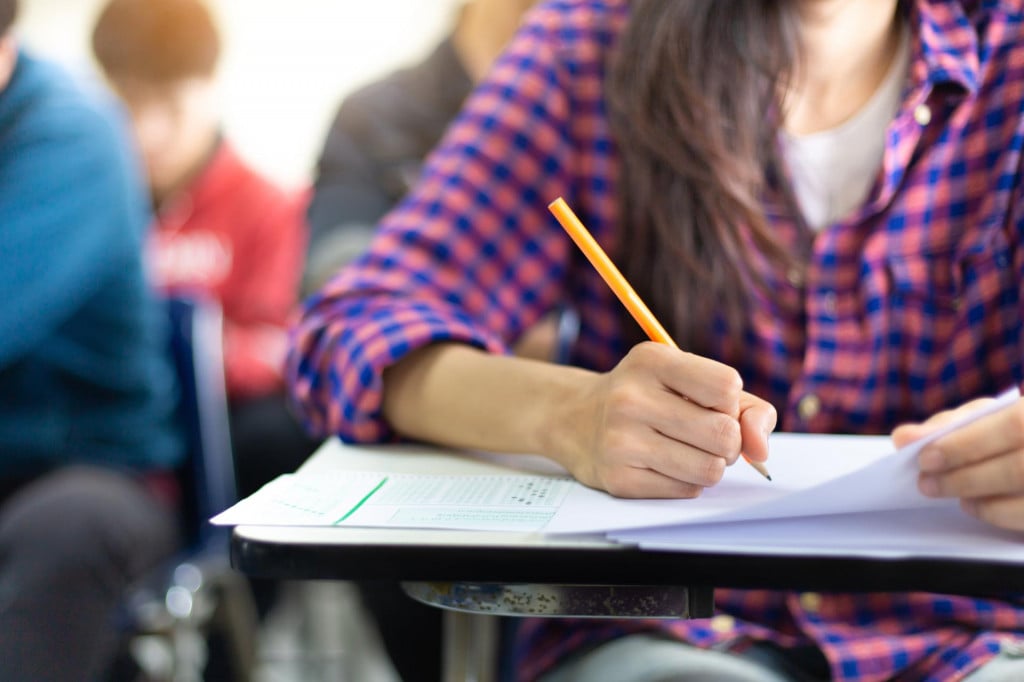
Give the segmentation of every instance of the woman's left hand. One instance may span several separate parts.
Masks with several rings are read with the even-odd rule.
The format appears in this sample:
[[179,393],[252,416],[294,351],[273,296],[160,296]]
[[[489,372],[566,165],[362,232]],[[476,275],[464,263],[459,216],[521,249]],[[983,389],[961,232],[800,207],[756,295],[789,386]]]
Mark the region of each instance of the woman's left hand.
[[[923,448],[918,457],[920,471],[918,486],[921,492],[929,497],[958,498],[964,511],[995,526],[1013,530],[1024,530],[1024,397],[1004,408],[983,417],[938,439]],[[990,403],[992,399],[982,399],[936,415],[924,423],[899,426],[892,434],[896,447],[902,447],[932,432],[969,411]]]

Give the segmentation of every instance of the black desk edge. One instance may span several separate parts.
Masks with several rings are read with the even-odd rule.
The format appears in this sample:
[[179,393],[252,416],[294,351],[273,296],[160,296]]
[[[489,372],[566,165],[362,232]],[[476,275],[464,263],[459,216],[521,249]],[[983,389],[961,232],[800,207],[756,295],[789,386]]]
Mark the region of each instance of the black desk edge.
[[282,579],[422,581],[449,582],[620,585],[646,585],[859,592],[893,592],[916,591],[975,596],[995,596],[1024,591],[1024,567],[1016,564],[945,559],[872,559],[825,556],[769,556],[650,551],[628,548],[613,551],[587,548],[533,548],[390,544],[373,545],[286,543],[254,540],[232,534],[231,565],[249,576]]

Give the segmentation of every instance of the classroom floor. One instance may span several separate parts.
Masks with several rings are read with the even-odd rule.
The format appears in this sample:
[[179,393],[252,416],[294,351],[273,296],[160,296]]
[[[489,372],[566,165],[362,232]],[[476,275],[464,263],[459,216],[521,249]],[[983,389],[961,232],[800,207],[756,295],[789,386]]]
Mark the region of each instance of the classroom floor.
[[378,636],[362,610],[352,587],[348,583],[309,581],[290,583],[283,586],[281,596],[262,627],[258,646],[256,682],[400,682],[383,653]]

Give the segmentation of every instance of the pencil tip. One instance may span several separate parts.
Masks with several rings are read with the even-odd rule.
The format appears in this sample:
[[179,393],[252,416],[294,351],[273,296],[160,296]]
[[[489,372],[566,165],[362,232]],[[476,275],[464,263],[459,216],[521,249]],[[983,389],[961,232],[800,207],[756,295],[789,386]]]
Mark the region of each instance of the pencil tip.
[[766,477],[768,481],[772,481],[772,479],[771,475],[766,475]]

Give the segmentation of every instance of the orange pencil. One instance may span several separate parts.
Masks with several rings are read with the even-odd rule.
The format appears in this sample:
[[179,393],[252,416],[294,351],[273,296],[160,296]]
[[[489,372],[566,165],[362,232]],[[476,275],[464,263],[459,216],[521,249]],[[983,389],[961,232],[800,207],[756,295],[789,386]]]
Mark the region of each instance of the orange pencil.
[[[600,246],[565,201],[560,197],[547,206],[551,212],[633,317],[651,340],[679,349],[679,347]],[[769,481],[771,477],[763,464],[751,460],[743,456],[745,460]]]

